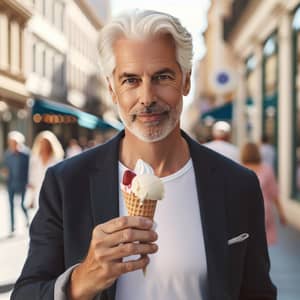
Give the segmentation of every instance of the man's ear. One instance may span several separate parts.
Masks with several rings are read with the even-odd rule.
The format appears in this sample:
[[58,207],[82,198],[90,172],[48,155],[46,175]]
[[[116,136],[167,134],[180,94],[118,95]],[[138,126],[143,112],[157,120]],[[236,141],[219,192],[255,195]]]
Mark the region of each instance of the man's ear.
[[106,77],[106,79],[108,86],[109,91],[111,95],[112,99],[115,105],[117,102],[117,97],[115,92],[113,88],[112,77],[111,79],[108,77]]
[[186,77],[183,84],[183,95],[186,96],[187,96],[190,90],[191,84],[191,71],[187,73],[186,73],[185,77]]

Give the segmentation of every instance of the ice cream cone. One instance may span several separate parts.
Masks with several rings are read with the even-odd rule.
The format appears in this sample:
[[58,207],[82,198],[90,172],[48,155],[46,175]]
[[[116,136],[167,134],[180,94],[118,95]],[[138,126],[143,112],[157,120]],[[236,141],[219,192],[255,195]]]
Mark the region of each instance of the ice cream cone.
[[[141,216],[149,218],[153,220],[155,212],[157,201],[158,200],[151,200],[145,199],[142,203],[139,198],[132,193],[129,193],[122,191],[127,210],[129,216]],[[143,268],[143,275],[146,276],[146,268],[147,267]]]
[[127,210],[129,216],[140,216],[147,217],[153,220],[155,212],[157,201],[158,200],[152,200],[146,199],[142,202],[139,198],[132,193],[128,193],[124,191],[122,191]]

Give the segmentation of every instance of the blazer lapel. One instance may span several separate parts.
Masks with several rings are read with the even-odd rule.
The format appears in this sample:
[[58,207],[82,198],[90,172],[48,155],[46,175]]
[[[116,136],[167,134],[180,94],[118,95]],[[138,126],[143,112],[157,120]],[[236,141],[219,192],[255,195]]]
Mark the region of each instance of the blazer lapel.
[[93,218],[94,226],[107,221],[119,215],[119,188],[118,184],[119,180],[118,175],[118,147],[119,143],[114,141],[107,149],[98,155],[101,156],[101,163],[95,162],[95,165],[91,171],[90,176],[91,205],[92,206]]
[[94,226],[106,222],[111,219],[117,217],[119,214],[119,208],[118,195],[119,197],[118,188],[118,169],[114,167],[108,174],[105,170],[96,170],[90,174],[91,205],[92,206],[93,222]]
[[202,224],[206,252],[207,270],[209,295],[209,299],[221,300],[229,299],[227,285],[227,247],[225,193],[226,191],[224,181],[226,174],[222,174],[217,170],[215,162],[200,146],[184,134],[185,137],[189,144],[195,173]]

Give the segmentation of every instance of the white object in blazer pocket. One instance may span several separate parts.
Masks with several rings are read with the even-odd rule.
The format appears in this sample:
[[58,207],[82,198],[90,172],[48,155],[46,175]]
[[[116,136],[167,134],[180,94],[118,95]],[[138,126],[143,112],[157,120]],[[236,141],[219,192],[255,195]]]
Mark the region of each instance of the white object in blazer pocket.
[[230,245],[242,242],[249,238],[249,234],[247,233],[243,233],[235,237],[228,240],[228,245]]

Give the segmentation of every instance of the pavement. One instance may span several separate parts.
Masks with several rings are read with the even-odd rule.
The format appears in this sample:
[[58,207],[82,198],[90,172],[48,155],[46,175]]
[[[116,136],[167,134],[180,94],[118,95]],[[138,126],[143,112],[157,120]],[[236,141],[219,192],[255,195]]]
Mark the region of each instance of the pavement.
[[[28,249],[28,229],[26,226],[25,219],[21,210],[20,202],[16,201],[15,213],[16,225],[16,234],[12,237],[8,237],[9,233],[9,209],[7,195],[5,188],[0,184],[0,300],[9,300],[11,290],[15,281],[20,274]],[[293,229],[287,226],[283,227],[277,224],[278,230],[278,242],[275,246],[271,246],[269,250],[271,262],[271,277],[278,289],[278,300],[300,300],[300,232]]]
[[0,300],[8,300],[14,283],[21,272],[28,249],[28,229],[26,226],[25,218],[22,212],[20,204],[20,199],[16,196],[15,207],[15,217],[16,231],[13,237],[9,237],[10,231],[9,206],[7,192],[3,185],[0,185]]
[[278,300],[299,300],[300,298],[300,232],[293,229],[287,226],[284,227],[279,225],[277,221],[278,235],[278,242],[276,245],[269,247],[269,252],[271,263],[271,277],[274,283],[278,289]]

